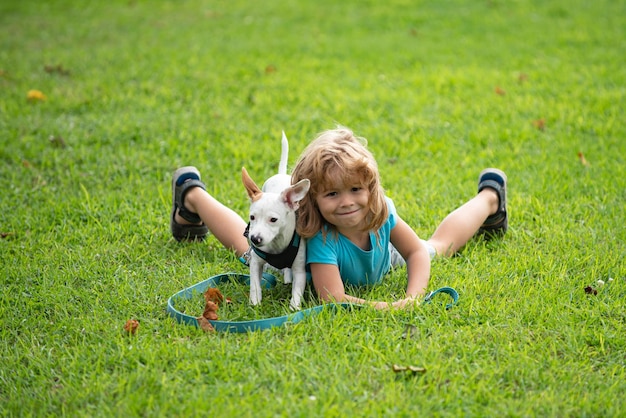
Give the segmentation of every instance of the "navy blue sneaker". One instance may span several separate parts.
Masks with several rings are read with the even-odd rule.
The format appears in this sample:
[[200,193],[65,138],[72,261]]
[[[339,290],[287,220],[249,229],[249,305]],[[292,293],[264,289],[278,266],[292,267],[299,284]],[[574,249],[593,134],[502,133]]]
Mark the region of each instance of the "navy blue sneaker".
[[499,206],[497,212],[488,217],[478,231],[479,234],[484,234],[488,238],[492,236],[501,235],[505,234],[508,228],[508,216],[506,202],[507,176],[503,171],[495,168],[487,168],[480,173],[478,183],[478,190],[479,194],[484,188],[490,188],[496,191],[499,197]]
[[[202,222],[198,214],[189,211],[183,204],[185,194],[191,189],[195,187],[199,187],[206,191],[205,184],[201,182],[199,171],[194,167],[188,166],[177,169],[174,173],[172,179],[172,197],[173,201],[170,224],[171,233],[177,241],[201,241],[205,238],[209,231],[207,226]],[[193,224],[180,224],[175,221],[175,215],[177,211],[182,218]]]

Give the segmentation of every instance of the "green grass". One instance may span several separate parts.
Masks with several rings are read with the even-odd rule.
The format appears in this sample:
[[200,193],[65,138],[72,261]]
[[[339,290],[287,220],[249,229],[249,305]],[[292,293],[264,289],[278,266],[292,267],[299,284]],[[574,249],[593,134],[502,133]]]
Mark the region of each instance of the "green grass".
[[[626,383],[626,286],[624,213],[626,208],[626,99],[626,2],[605,0],[503,1],[266,1],[7,1],[0,3],[0,317],[0,415],[5,416],[491,416],[624,416]],[[281,129],[290,137],[290,164],[317,132],[344,123],[366,138],[379,162],[384,184],[403,217],[425,238],[446,214],[475,193],[477,173],[486,166],[500,166],[509,176],[510,231],[502,241],[472,241],[458,257],[433,261],[430,289],[449,285],[460,291],[460,303],[448,312],[437,302],[412,311],[380,312],[369,309],[327,312],[298,324],[251,334],[209,334],[174,322],[165,311],[169,296],[217,273],[246,271],[213,237],[203,244],[179,244],[169,236],[170,174],[177,166],[192,164],[200,169],[211,193],[244,215],[248,204],[238,173],[244,164],[256,180],[270,176],[276,168]],[[363,293],[373,299],[403,294],[405,276],[398,270],[381,286]],[[265,296],[264,307],[283,315],[285,290]],[[426,367],[426,374],[415,376],[392,373],[392,364]],[[122,331],[129,318],[140,320],[139,332],[131,338]],[[43,91],[46,101],[28,102],[28,90]],[[408,324],[417,327],[413,338],[401,338]],[[584,293],[587,286],[597,287],[598,295]],[[577,153],[582,152],[590,165],[582,165]]]

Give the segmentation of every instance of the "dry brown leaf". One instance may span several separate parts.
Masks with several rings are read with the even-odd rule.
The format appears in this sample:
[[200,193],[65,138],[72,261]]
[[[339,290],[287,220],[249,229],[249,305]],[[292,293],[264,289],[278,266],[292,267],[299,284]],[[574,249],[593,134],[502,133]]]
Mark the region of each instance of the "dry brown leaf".
[[205,291],[204,296],[204,298],[206,302],[212,302],[218,305],[223,302],[224,298],[219,289],[215,288],[209,288]]
[[139,327],[139,322],[135,319],[130,319],[125,323],[124,328],[124,330],[128,333],[132,335],[136,334],[137,331]]
[[197,319],[199,327],[203,330],[207,332],[215,332],[215,328],[212,325],[206,318],[202,317],[198,317]]
[[402,365],[393,364],[392,366],[392,370],[396,373],[407,372],[413,374],[418,374],[425,373],[426,369],[424,367],[410,366],[412,365],[406,366],[400,366]]
[[533,126],[537,129],[543,131],[545,130],[546,123],[544,119],[538,119],[533,121]]
[[205,308],[202,316],[210,320],[217,320],[218,318],[217,314],[218,306],[217,304],[211,301],[207,301],[205,305]]
[[578,154],[579,161],[580,161],[583,166],[590,166],[590,164],[586,159],[583,153],[579,151]]

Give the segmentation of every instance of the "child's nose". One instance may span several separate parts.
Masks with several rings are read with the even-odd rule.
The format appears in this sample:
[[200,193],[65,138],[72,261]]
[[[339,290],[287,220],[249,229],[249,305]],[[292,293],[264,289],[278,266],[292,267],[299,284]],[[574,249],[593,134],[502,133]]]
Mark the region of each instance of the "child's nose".
[[340,204],[342,206],[349,206],[353,203],[351,195],[347,193],[345,193],[341,195]]

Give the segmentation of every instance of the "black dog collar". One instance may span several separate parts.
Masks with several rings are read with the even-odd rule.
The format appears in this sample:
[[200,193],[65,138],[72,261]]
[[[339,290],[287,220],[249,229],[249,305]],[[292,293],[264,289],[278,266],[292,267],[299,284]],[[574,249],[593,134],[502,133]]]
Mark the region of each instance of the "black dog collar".
[[277,254],[273,254],[262,251],[253,244],[249,238],[249,232],[250,226],[249,222],[243,235],[247,238],[252,250],[260,257],[275,268],[280,269],[288,268],[292,266],[298,252],[300,241],[300,237],[295,231],[287,248],[281,253]]

